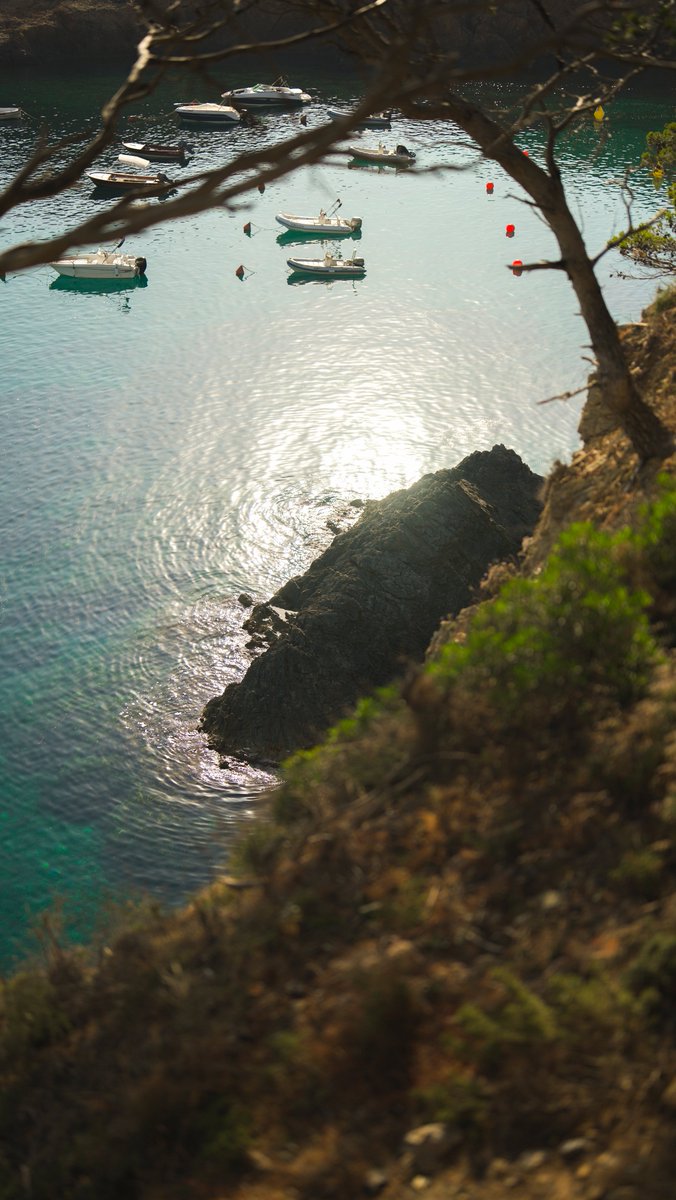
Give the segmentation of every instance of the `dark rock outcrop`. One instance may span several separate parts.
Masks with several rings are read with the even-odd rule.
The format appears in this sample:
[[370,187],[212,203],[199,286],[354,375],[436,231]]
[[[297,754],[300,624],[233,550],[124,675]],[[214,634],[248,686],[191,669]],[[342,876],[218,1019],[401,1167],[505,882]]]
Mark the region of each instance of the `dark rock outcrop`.
[[292,579],[265,605],[258,605],[245,625],[254,635],[254,645],[268,644],[268,649],[252,662],[242,682],[232,684],[205,706],[201,726],[218,752],[253,759],[279,760],[294,750],[312,745],[359,697],[395,678],[410,660],[420,660],[440,619],[465,607],[490,564],[513,556],[538,519],[540,477],[531,472],[514,451],[496,445],[491,451],[473,453],[454,468],[427,475],[414,485],[368,505],[354,527],[339,535],[303,576]]

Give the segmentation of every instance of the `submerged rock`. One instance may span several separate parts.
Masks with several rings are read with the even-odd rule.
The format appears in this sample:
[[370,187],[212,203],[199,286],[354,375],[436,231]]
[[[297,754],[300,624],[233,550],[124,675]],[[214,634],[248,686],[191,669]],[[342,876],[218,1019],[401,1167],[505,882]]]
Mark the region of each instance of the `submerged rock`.
[[252,759],[279,760],[294,750],[310,746],[363,695],[397,677],[411,660],[420,660],[440,619],[465,607],[491,562],[515,556],[524,536],[532,532],[540,511],[538,492],[542,482],[513,451],[497,445],[490,451],[473,453],[454,468],[436,472],[378,502],[369,502],[354,527],[338,535],[306,573],[287,582],[252,619],[273,616],[259,632],[269,647],[252,662],[242,682],[231,684],[204,707],[201,724],[212,747],[220,752]]

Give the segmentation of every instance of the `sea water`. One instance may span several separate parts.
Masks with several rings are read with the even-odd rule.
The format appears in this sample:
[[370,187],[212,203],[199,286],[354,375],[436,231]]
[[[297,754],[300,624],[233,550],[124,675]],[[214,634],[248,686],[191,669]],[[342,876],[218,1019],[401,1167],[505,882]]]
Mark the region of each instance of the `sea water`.
[[[377,498],[498,442],[513,448],[538,473],[575,452],[581,399],[541,402],[581,388],[590,369],[586,333],[571,288],[561,271],[513,276],[509,263],[558,257],[552,234],[498,167],[482,162],[450,123],[397,120],[390,133],[365,132],[364,145],[403,142],[417,153],[416,171],[350,166],[348,154],[272,184],[233,213],[222,207],[129,237],[124,250],[147,258],[147,279],[130,288],[73,285],[45,266],[11,275],[0,285],[2,385],[0,389],[0,967],[8,968],[31,948],[31,927],[42,909],[62,901],[69,936],[87,937],[111,902],[145,894],[171,905],[211,878],[227,860],[229,845],[275,777],[238,763],[222,770],[197,728],[203,703],[243,674],[247,660],[240,593],[262,600],[325,548],[353,501]],[[635,91],[609,106],[602,130],[591,120],[560,144],[560,160],[571,205],[593,254],[627,223],[618,181],[639,161],[646,134],[671,116],[661,94]],[[21,104],[29,118],[0,126],[0,187],[25,162],[44,127],[54,139],[97,124],[97,111],[118,80],[20,76],[5,78],[3,102]],[[254,128],[180,130],[172,102],[191,98],[167,86],[122,120],[121,140],[191,140],[195,171],[300,130],[298,113],[265,114]],[[276,212],[316,213],[341,199],[341,215],[362,217],[361,238],[343,245],[366,259],[365,279],[290,283],[286,260],[293,252],[321,255],[322,249],[280,244]],[[56,235],[100,206],[86,180],[58,197],[15,209],[0,224],[0,245]],[[603,257],[598,272],[616,320],[635,320],[655,293],[657,278],[613,254]],[[315,90],[307,125],[325,119],[325,105],[356,100],[356,81],[307,75],[289,81]],[[661,201],[646,171],[632,177],[637,221],[655,211]],[[542,152],[542,135],[532,129],[519,142],[537,162]],[[100,165],[114,167],[119,146]]]

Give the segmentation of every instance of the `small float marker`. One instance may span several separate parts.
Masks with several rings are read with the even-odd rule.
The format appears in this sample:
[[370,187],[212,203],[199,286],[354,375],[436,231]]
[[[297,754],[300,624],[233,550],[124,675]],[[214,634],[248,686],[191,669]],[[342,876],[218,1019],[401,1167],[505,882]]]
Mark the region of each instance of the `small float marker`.
[[523,155],[527,157],[529,157],[529,152],[527,149],[523,149],[522,152]]
[[507,224],[505,228],[505,232],[507,237],[513,237],[515,233],[515,224]]
[[511,266],[512,272],[514,276],[521,276],[522,272],[523,265],[522,260],[513,260]]
[[259,193],[263,194],[265,191],[265,184],[261,182],[260,184],[259,182],[258,189]]
[[599,122],[603,121],[605,114],[602,105],[598,105],[594,111],[593,116],[595,121]]
[[244,266],[240,264],[236,269],[235,273],[236,277],[241,280],[244,278],[245,270]]
[[487,182],[485,186],[486,191],[488,194],[492,194],[494,190],[494,186],[493,182]]
[[246,222],[243,227],[243,231],[245,235],[250,237],[252,229],[251,222]]

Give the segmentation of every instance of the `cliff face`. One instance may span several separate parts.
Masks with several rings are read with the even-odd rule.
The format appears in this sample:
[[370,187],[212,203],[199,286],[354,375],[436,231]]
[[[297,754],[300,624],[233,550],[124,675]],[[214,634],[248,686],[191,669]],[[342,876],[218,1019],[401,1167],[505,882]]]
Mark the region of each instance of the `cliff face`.
[[134,49],[142,31],[138,16],[127,0],[46,0],[4,0],[0,12],[0,66],[18,67],[23,66],[85,70],[97,64],[130,65],[133,60]]
[[[96,64],[123,65],[131,62],[136,44],[145,31],[145,25],[130,0],[4,0],[0,10],[0,66],[32,66],[81,70]],[[534,9],[526,0],[504,0],[501,4],[477,13],[464,13],[441,28],[441,35],[474,61],[490,61],[504,55],[514,59],[534,35]],[[294,32],[304,27],[303,5],[290,5],[283,0],[264,0],[255,7],[244,11],[240,21],[248,37],[254,39]],[[548,0],[546,12],[560,25],[569,13],[569,6],[559,0]],[[337,49],[316,44],[299,52],[310,60],[318,55],[337,55]],[[547,32],[547,25],[536,15],[537,37]]]

